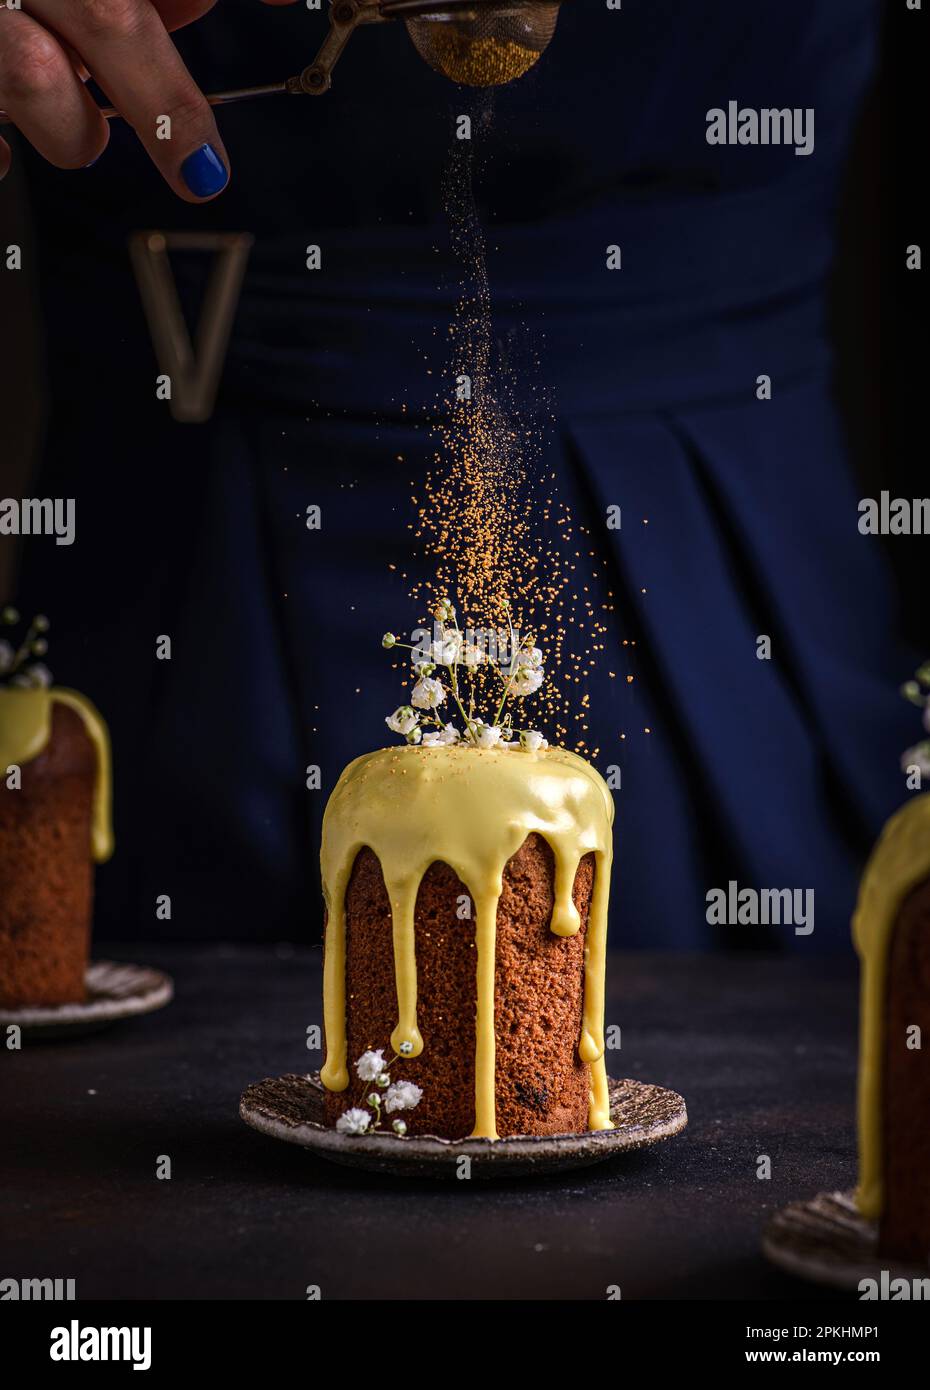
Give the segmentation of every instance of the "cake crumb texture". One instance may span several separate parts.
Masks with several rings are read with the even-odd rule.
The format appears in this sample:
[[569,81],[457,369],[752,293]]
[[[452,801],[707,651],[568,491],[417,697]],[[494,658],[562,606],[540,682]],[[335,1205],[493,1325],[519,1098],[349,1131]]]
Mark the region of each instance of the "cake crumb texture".
[[0,780],[0,1006],[11,1008],[79,1002],[85,1000],[85,976],[89,953],[93,886],[91,819],[97,771],[96,752],[78,713],[58,703],[53,708],[50,739],[42,753],[22,766],[22,786],[15,791]]
[[[578,867],[572,894],[583,925],[574,937],[556,937],[549,928],[553,907],[554,855],[543,837],[532,832],[505,867],[497,918],[495,1001],[497,1130],[500,1136],[584,1132],[588,1127],[589,1067],[578,1058],[584,988],[584,941],[595,871],[593,853],[585,856]],[[463,903],[471,904],[469,891],[450,867],[437,861],[426,871],[419,889],[415,913],[418,1025],[425,1044],[421,1056],[394,1062],[391,1080],[409,1079],[424,1091],[418,1107],[402,1114],[410,1134],[430,1134],[452,1139],[468,1136],[474,1124],[476,981],[475,923],[472,916],[460,916]],[[389,1040],[397,1019],[391,912],[380,863],[367,847],[357,855],[346,894],[346,1025],[350,1084],[343,1092],[326,1092],[326,1117],[331,1125],[347,1107],[358,1104],[366,1088],[356,1075],[353,1064],[365,1050],[383,1049],[386,1061],[392,1056]]]

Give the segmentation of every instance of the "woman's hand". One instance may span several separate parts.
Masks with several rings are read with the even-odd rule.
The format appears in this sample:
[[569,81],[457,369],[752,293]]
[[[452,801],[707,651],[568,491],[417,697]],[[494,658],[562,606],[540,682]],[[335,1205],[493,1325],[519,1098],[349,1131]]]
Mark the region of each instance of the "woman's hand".
[[[27,140],[53,165],[71,170],[95,162],[108,144],[109,128],[83,84],[91,75],[135,131],[153,161],[175,193],[191,203],[215,197],[228,183],[230,164],[211,109],[178,54],[168,34],[203,16],[216,0],[21,0],[22,9],[0,8],[0,104]],[[9,146],[0,139],[0,178],[8,171],[11,154]]]

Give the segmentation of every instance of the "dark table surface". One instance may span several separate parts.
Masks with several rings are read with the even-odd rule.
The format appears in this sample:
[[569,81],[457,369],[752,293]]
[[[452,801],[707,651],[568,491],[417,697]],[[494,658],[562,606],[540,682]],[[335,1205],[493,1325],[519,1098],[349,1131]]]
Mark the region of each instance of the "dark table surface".
[[[78,1298],[305,1298],[307,1286],[318,1285],[323,1298],[603,1299],[612,1284],[630,1298],[758,1299],[830,1296],[770,1269],[760,1254],[760,1234],[770,1214],[789,1201],[853,1184],[856,972],[850,959],[613,954],[606,1020],[622,1027],[622,1051],[609,1054],[611,1073],[667,1085],[686,1096],[691,1121],[683,1136],[567,1176],[513,1182],[440,1184],[371,1176],[329,1164],[248,1129],[238,1118],[239,1093],[250,1080],[318,1067],[320,1055],[306,1051],[306,1027],[321,1021],[320,953],[287,949],[150,947],[98,948],[97,955],[161,966],[176,978],[176,1000],[165,1010],[72,1042],[25,1042],[21,1052],[0,1049],[2,1101],[0,1275],[74,1277]],[[770,1155],[772,1179],[757,1178],[758,1159]],[[170,1181],[155,1176],[162,1155],[171,1157]]]

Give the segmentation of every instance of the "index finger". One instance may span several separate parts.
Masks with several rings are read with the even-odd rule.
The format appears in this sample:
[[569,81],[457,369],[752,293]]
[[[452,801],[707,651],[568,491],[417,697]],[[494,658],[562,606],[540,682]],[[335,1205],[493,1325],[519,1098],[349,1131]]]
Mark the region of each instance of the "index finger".
[[29,0],[29,12],[73,46],[114,106],[133,127],[146,150],[173,190],[187,201],[198,202],[216,196],[228,183],[229,161],[210,106],[188,72],[158,14],[148,0]]

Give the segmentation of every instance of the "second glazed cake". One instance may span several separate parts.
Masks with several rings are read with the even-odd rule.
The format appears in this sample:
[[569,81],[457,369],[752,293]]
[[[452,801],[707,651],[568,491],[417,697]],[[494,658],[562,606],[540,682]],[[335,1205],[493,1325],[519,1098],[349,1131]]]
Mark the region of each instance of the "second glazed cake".
[[56,688],[0,689],[0,1004],[4,1007],[49,1006],[83,1001],[90,942],[94,864],[111,854],[109,743],[105,724],[89,701],[75,691]]

